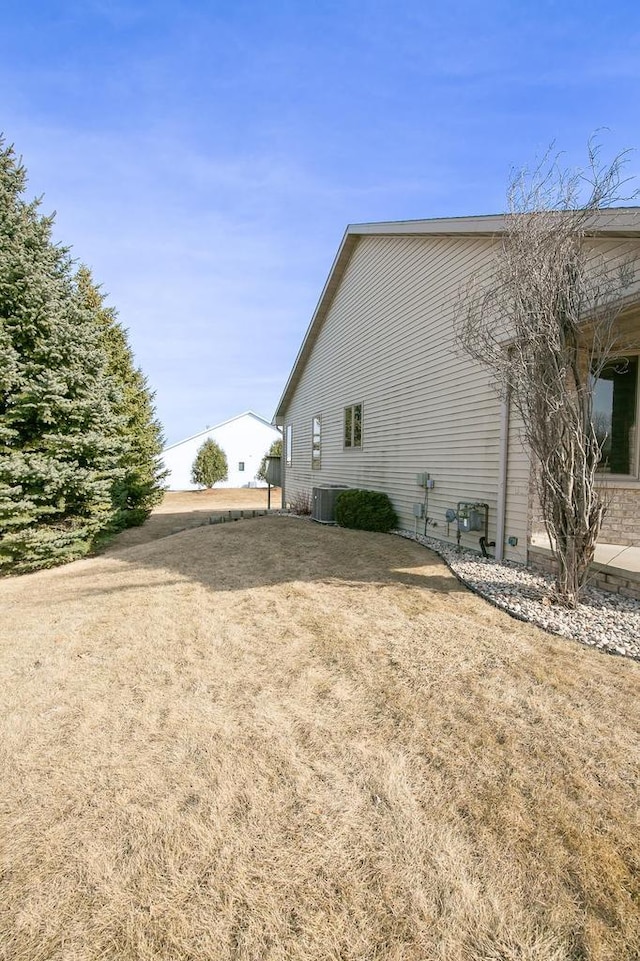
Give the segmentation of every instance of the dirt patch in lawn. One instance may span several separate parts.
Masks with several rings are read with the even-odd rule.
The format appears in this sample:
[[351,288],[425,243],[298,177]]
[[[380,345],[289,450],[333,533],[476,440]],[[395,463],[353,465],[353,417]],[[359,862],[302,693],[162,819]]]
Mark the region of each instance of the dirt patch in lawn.
[[327,528],[294,518],[268,517],[215,527],[207,526],[89,560],[0,582],[2,663],[2,888],[0,892],[0,956],[16,961],[51,959],[142,961],[308,961],[632,961],[639,943],[637,797],[639,664],[602,655],[510,619],[461,588],[439,559],[416,544],[399,538]]

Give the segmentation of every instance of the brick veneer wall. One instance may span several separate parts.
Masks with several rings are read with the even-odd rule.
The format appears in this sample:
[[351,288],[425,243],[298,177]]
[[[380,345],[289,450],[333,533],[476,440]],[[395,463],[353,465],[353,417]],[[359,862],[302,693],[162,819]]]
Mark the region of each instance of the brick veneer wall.
[[[640,600],[640,572],[628,571],[595,563],[590,567],[593,575],[592,583],[595,587],[633,599]],[[528,557],[530,566],[548,573],[555,573],[556,565],[550,551],[546,548],[529,546]]]
[[[640,486],[626,488],[617,486],[608,488],[608,508],[599,541],[603,543],[640,547]],[[640,573],[609,567],[594,563],[592,567],[594,587],[640,600]],[[530,545],[528,549],[528,558],[530,566],[555,574],[555,563],[548,548]],[[545,532],[537,496],[532,485],[530,496],[529,523],[532,535]]]
[[[605,490],[608,506],[599,540],[602,543],[640,547],[640,486],[637,482],[634,486],[606,486]],[[532,484],[530,489],[529,528],[532,537],[545,533],[538,497]]]
[[599,540],[604,543],[609,543],[636,547],[640,547],[640,488],[637,484],[633,487],[606,487],[606,494],[608,505],[601,534]]

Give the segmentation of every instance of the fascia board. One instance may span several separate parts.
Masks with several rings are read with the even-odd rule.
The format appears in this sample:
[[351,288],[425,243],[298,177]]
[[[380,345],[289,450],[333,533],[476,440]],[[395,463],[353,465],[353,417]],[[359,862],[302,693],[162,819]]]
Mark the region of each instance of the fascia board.
[[282,426],[285,406],[315,342],[317,335],[338,287],[357,241],[357,236],[347,228],[343,237],[337,253],[297,355],[273,418],[271,422]]

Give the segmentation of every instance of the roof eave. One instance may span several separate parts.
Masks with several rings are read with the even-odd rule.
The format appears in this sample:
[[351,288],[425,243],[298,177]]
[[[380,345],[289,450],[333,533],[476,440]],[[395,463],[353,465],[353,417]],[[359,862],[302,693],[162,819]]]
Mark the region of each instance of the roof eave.
[[[360,237],[373,235],[384,236],[471,236],[498,237],[504,234],[508,223],[508,214],[491,214],[478,216],[355,224],[348,225],[315,309],[271,422],[282,427],[287,405],[311,351],[321,324],[339,285],[352,253]],[[593,225],[586,233],[590,236],[640,238],[640,207],[606,209],[594,214]]]
[[316,323],[327,309],[342,278],[345,269],[358,239],[358,234],[351,230],[351,224],[345,232],[306,332],[301,346],[296,357],[286,384],[272,420],[277,425],[282,426],[287,401],[297,381],[297,375],[308,358],[315,339]]

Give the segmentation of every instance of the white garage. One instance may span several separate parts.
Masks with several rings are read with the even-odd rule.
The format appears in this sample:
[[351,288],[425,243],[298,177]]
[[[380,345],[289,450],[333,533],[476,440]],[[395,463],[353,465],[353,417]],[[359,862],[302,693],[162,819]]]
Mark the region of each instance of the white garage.
[[256,480],[255,474],[259,468],[262,458],[275,440],[281,439],[281,432],[268,421],[250,411],[248,411],[167,447],[163,452],[162,457],[169,474],[167,478],[168,489],[174,491],[199,489],[191,481],[191,470],[198,451],[204,442],[209,439],[214,440],[226,454],[228,465],[228,481],[218,483],[215,487],[236,488],[254,486],[267,487],[264,482]]

